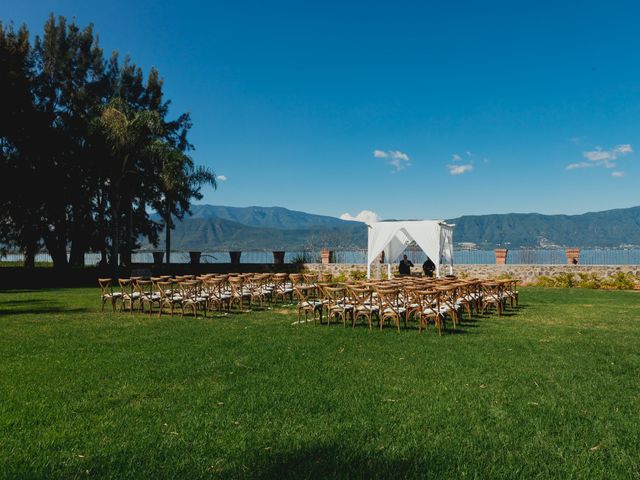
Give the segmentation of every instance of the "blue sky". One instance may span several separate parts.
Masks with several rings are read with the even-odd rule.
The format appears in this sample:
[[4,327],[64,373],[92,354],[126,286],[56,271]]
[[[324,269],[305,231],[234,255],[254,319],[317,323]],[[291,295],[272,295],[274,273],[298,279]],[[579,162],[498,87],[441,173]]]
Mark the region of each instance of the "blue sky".
[[165,80],[165,90],[175,113],[190,111],[194,124],[190,138],[196,147],[195,160],[212,168],[222,178],[217,191],[205,190],[204,204],[277,206],[335,216],[369,210],[384,218],[451,218],[459,215],[514,212],[577,213],[640,205],[638,193],[640,134],[640,62],[636,27],[640,22],[640,5],[636,2],[275,2],[112,1],[108,2],[23,0],[5,3],[0,11],[2,21],[26,22],[33,33],[39,33],[49,12],[75,18],[81,26],[93,21],[104,49],[128,54],[145,70],[155,65]]

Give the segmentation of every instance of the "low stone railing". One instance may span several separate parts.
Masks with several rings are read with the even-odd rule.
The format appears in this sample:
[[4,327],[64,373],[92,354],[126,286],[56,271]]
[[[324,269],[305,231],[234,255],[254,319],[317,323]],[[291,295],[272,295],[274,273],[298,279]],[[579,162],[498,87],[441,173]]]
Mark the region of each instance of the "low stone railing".
[[[454,274],[462,277],[491,278],[506,276],[517,279],[524,284],[532,283],[542,276],[553,276],[564,273],[583,273],[594,274],[600,277],[608,277],[620,272],[629,273],[640,277],[640,265],[534,265],[522,264],[508,265],[485,264],[471,265],[454,265]],[[366,272],[366,264],[331,264],[311,263],[303,265],[305,270],[316,272],[329,272],[335,275],[343,274],[348,277],[351,272]],[[384,278],[386,274],[386,265],[372,264],[372,278]],[[421,273],[421,266],[417,266],[411,269],[415,273]],[[392,265],[392,274],[398,274],[398,266]],[[448,273],[448,267],[443,267],[443,274]]]

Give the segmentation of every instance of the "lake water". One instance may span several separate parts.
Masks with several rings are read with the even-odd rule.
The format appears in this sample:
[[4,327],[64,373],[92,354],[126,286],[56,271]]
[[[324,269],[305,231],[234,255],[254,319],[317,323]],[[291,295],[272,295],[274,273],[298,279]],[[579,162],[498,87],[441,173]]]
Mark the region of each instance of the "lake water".
[[[581,249],[580,264],[599,265],[640,265],[640,248],[629,248],[627,249]],[[566,264],[566,257],[564,249],[516,249],[508,251],[507,264]],[[493,250],[461,250],[454,250],[454,264],[495,264],[495,255]],[[352,250],[334,252],[334,262],[339,263],[347,263],[362,264],[366,263],[366,250]],[[241,263],[273,263],[273,252],[261,251],[247,251],[241,253]],[[298,259],[304,258],[307,263],[320,262],[320,256],[318,252],[285,252],[285,262],[290,263]],[[228,252],[202,252],[201,263],[230,263],[230,257]],[[414,264],[419,265],[423,263],[427,257],[420,251],[408,249],[405,253]],[[137,263],[153,263],[153,257],[151,252],[141,252],[133,254],[133,261]],[[189,263],[189,257],[188,252],[172,252],[172,263]],[[10,253],[3,257],[0,261],[22,262],[23,258],[22,254]],[[98,263],[101,255],[90,253],[85,255],[85,264],[94,265]],[[36,262],[51,262],[49,254],[41,253],[36,256]],[[394,263],[399,260],[395,258]]]

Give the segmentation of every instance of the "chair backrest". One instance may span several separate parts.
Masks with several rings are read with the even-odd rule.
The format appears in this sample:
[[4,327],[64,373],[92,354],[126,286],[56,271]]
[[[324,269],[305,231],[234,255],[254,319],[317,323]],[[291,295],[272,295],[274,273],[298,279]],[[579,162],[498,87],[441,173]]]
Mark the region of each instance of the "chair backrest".
[[133,294],[135,286],[135,281],[130,278],[119,278],[118,283],[122,292],[123,297],[129,297]]
[[174,282],[161,280],[156,283],[161,302],[167,300],[172,300],[174,296]]
[[372,299],[373,291],[368,287],[361,287],[355,286],[349,288],[349,296],[355,308],[366,308],[370,307],[372,303]]
[[243,293],[243,287],[245,282],[243,277],[229,277],[228,282],[230,286],[232,294],[235,296],[241,296]]
[[399,308],[400,306],[398,302],[400,289],[396,288],[380,288],[380,287],[376,289],[378,304],[379,302],[380,311],[383,312],[391,310],[397,314],[399,314]]
[[310,302],[309,301],[309,292],[306,288],[302,288],[298,285],[294,285],[293,288],[294,292],[300,303]]
[[195,298],[199,296],[199,292],[200,282],[193,280],[184,280],[178,283],[183,299],[191,299]]
[[137,280],[135,287],[138,292],[142,298],[150,298],[153,292],[153,282],[150,280]]
[[308,285],[313,285],[317,283],[318,279],[318,274],[314,273],[304,273],[303,276],[304,282]]
[[421,313],[426,314],[439,315],[440,303],[440,292],[435,289],[427,289],[425,290],[421,290],[416,292],[417,297],[420,305]]
[[102,296],[107,295],[112,295],[113,293],[112,280],[111,278],[98,278],[98,282],[101,289],[101,294]]
[[332,274],[328,272],[321,272],[319,275],[319,281],[323,283],[328,283],[332,281]]
[[346,289],[343,287],[331,287],[327,286],[323,288],[323,289],[330,308],[338,305],[342,303],[345,295]]
[[303,275],[301,274],[296,273],[293,273],[289,274],[289,279],[291,282],[293,287],[294,286],[302,284],[303,280]]

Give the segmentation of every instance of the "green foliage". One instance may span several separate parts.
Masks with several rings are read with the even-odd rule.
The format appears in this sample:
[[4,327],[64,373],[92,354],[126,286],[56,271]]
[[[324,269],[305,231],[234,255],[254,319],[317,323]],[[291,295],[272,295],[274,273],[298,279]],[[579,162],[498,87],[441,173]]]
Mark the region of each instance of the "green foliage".
[[347,281],[347,276],[344,272],[340,272],[342,273],[332,275],[332,280],[330,281],[337,283],[342,283]]
[[635,285],[639,284],[639,279],[630,273],[620,272],[615,273],[617,274],[604,278],[601,283],[603,288],[622,290],[629,290],[634,289]]
[[577,281],[576,286],[580,288],[585,288],[596,289],[601,288],[602,283],[602,279],[598,275],[594,273],[578,273],[579,280]]
[[532,285],[535,286],[548,288],[555,287],[555,282],[553,277],[552,277],[541,275],[535,280],[537,281],[532,282]]
[[166,220],[168,239],[172,215],[180,218],[190,209],[190,198],[200,199],[201,184],[215,185],[215,176],[211,171],[195,165],[186,152],[192,149],[187,137],[191,124],[188,113],[173,119],[167,118],[169,102],[163,98],[163,81],[153,67],[145,80],[141,70],[127,58],[121,64],[117,53],[105,59],[91,24],[83,29],[73,21],[51,15],[44,24],[44,33],[31,43],[28,28],[0,27],[0,184],[0,242],[18,247],[29,259],[44,244],[57,267],[67,266],[67,249],[71,265],[81,266],[86,251],[100,251],[105,261],[109,247],[113,266],[119,253],[122,262],[129,263],[132,251],[142,236],[156,246],[161,225],[149,218],[149,206],[157,208]]
[[351,270],[349,274],[350,279],[356,281],[361,281],[366,279],[367,277],[366,272],[362,270]]
[[510,280],[514,279],[514,277],[512,273],[508,272],[502,272],[497,278],[497,279],[506,280]]
[[588,289],[607,289],[632,290],[640,281],[636,276],[630,273],[618,272],[614,275],[606,277],[601,277],[594,273],[577,273],[578,278],[572,273],[564,273],[558,274],[552,277],[544,276],[538,277],[534,285],[541,287],[566,288],[570,288],[574,287]]

